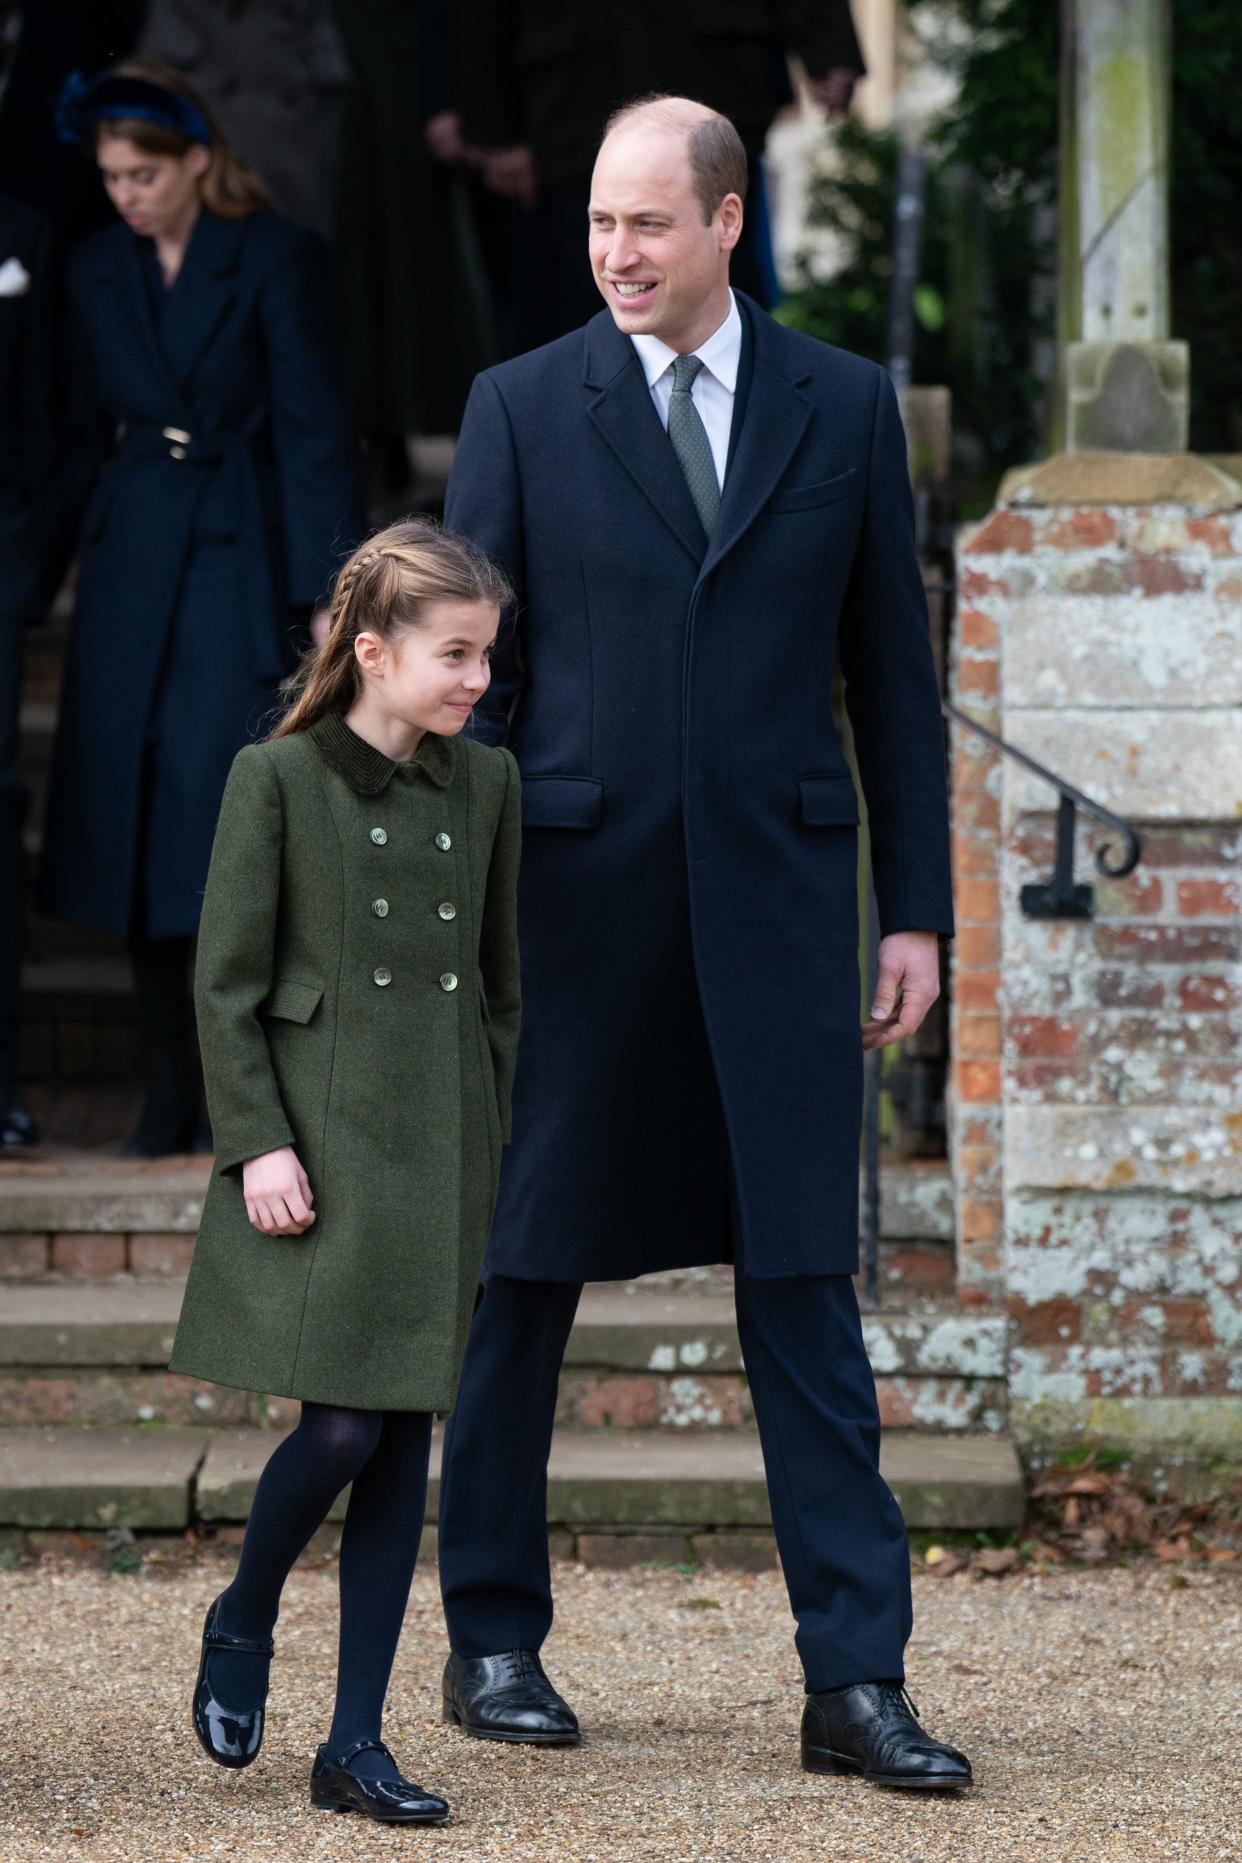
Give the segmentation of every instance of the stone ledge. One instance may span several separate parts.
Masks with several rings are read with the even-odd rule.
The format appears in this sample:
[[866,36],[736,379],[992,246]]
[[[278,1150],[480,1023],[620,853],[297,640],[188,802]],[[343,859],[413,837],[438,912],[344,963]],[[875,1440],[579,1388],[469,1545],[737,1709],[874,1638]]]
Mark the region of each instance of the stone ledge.
[[[279,1438],[270,1433],[242,1430],[215,1433],[68,1430],[0,1432],[0,1528],[177,1528],[195,1519],[223,1527],[246,1519],[259,1475]],[[549,1519],[556,1526],[580,1529],[682,1530],[692,1537],[710,1529],[751,1532],[771,1524],[758,1435],[738,1433],[728,1439],[694,1440],[657,1434],[556,1436],[550,1468]],[[1007,1529],[1019,1525],[1025,1508],[1021,1468],[1012,1443],[994,1438],[931,1438],[895,1431],[884,1438],[881,1464],[912,1529]],[[428,1514],[433,1519],[438,1501],[439,1447],[436,1443]],[[344,1496],[328,1518],[338,1520],[344,1512]]]
[[190,1524],[193,1483],[209,1444],[202,1433],[190,1431],[77,1431],[56,1429],[0,1432],[0,1524],[29,1528],[64,1527],[98,1529],[117,1527],[154,1530],[183,1528]]
[[[171,1279],[157,1282],[24,1282],[6,1288],[0,1327],[0,1368],[167,1367],[184,1285]],[[586,1368],[690,1375],[744,1371],[730,1293],[675,1294],[602,1284],[585,1289],[564,1361],[569,1372]],[[930,1306],[920,1311],[864,1314],[862,1329],[876,1375],[1000,1378],[1004,1376],[1005,1321],[1002,1315],[964,1313],[952,1306]]]
[[1002,480],[997,499],[998,506],[1017,506],[1175,504],[1206,511],[1221,511],[1242,508],[1242,481],[1234,475],[1234,458],[1217,460],[1186,453],[1079,452],[1058,454],[1037,464],[1010,469]]

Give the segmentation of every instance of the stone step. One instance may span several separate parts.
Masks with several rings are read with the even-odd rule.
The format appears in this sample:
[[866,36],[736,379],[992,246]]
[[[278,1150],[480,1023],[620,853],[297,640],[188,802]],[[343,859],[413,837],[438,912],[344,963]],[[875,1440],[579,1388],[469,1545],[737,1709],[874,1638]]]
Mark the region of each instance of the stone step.
[[[153,1160],[143,1165],[68,1145],[48,1145],[20,1161],[0,1160],[0,1233],[75,1232],[83,1234],[149,1230],[164,1233],[195,1233],[210,1167],[208,1159]],[[892,1244],[928,1243],[951,1249],[954,1236],[953,1188],[944,1161],[888,1163],[881,1171],[881,1232]],[[699,1285],[702,1271],[694,1270],[658,1277],[668,1288]],[[187,1183],[193,1181],[197,1194],[187,1197]]]
[[[53,1429],[0,1432],[0,1527],[36,1529],[175,1528],[194,1523],[225,1527],[245,1520],[260,1473],[274,1446],[274,1436],[253,1431],[70,1431]],[[549,1488],[549,1523],[572,1531],[676,1529],[690,1536],[697,1530],[764,1529],[771,1524],[758,1437],[749,1432],[703,1440],[657,1433],[588,1436],[559,1431],[553,1443]],[[1022,1471],[1012,1442],[996,1438],[928,1438],[894,1431],[883,1438],[882,1467],[912,1530],[1007,1530],[1021,1525],[1024,1503]],[[428,1510],[433,1519],[438,1497],[438,1443]]]
[[[182,1282],[118,1279],[98,1282],[37,1280],[9,1284],[0,1313],[0,1426],[45,1423],[98,1426],[142,1422],[173,1426],[284,1423],[295,1414],[293,1402],[213,1386],[166,1371],[182,1295]],[[581,1429],[731,1430],[750,1426],[753,1415],[727,1282],[712,1281],[695,1293],[651,1288],[643,1283],[596,1285],[585,1290],[567,1349],[560,1387],[558,1422]],[[1001,1429],[1005,1419],[1005,1322],[1003,1316],[930,1306],[864,1315],[864,1331],[886,1424],[938,1429]]]

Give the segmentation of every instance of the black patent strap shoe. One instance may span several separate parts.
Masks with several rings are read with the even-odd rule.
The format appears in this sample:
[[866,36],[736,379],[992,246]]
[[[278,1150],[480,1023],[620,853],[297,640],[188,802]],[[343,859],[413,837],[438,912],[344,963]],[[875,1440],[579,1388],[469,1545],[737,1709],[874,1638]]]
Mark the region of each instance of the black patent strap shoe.
[[569,1746],[578,1745],[582,1737],[576,1715],[548,1681],[536,1651],[516,1650],[479,1658],[449,1657],[443,1677],[443,1720],[456,1725],[472,1737],[517,1743]]
[[199,1670],[192,1703],[192,1719],[195,1733],[208,1756],[222,1766],[236,1769],[248,1766],[258,1755],[263,1740],[265,1703],[250,1708],[238,1709],[227,1707],[214,1696],[207,1677],[207,1663],[212,1650],[227,1650],[271,1657],[274,1653],[274,1641],[237,1637],[221,1630],[218,1621],[220,1598],[216,1599],[208,1609],[203,1632]]
[[901,1683],[881,1680],[808,1695],[801,1724],[801,1766],[808,1772],[827,1774],[860,1773],[870,1783],[896,1788],[932,1790],[965,1790],[973,1784],[970,1762],[958,1749],[931,1739],[918,1724],[917,1711]]
[[379,1822],[410,1824],[441,1824],[449,1817],[450,1807],[445,1800],[404,1779],[397,1770],[395,1777],[363,1778],[348,1770],[351,1761],[365,1751],[378,1751],[397,1767],[387,1746],[379,1740],[361,1740],[333,1759],[323,1745],[318,1750],[311,1775],[310,1793],[313,1806],[342,1812],[357,1811]]

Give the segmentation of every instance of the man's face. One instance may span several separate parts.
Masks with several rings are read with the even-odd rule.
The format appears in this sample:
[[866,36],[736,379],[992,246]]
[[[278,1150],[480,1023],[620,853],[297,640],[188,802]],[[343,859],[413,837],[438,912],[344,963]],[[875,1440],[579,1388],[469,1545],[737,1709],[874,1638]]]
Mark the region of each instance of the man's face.
[[595,280],[620,330],[628,335],[655,334],[674,349],[690,349],[710,335],[726,314],[729,256],[741,227],[741,203],[736,195],[728,194],[708,224],[694,190],[685,137],[664,130],[623,128],[605,139],[593,173],[589,217],[589,250]]

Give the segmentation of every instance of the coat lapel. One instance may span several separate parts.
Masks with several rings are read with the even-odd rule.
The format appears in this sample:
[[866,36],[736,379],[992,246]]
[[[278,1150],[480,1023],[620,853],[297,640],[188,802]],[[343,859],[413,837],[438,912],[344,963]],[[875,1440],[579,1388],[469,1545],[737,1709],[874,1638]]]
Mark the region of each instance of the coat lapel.
[[235,297],[235,282],[244,220],[226,220],[203,209],[193,231],[172,298],[161,325],[162,346],[170,368],[179,383],[187,383],[203,351]]
[[755,521],[789,462],[804,433],[813,412],[812,403],[798,390],[810,372],[790,363],[780,326],[741,293],[735,293],[747,324],[751,350],[748,392],[735,404],[735,421],[740,421],[725,478],[718,517],[699,577],[709,573]]
[[142,274],[141,248],[137,237],[119,225],[116,243],[117,263],[111,277],[118,288],[124,322],[135,332],[141,348],[145,351],[148,368],[166,395],[170,418],[177,414],[185,417],[185,405],[178,385],[169,368],[166,353],[154,323],[148,291]]
[[586,326],[585,388],[600,391],[588,404],[589,417],[636,484],[697,564],[703,560],[706,540],[681,469],[651,399],[651,393],[633,346],[605,309]]

